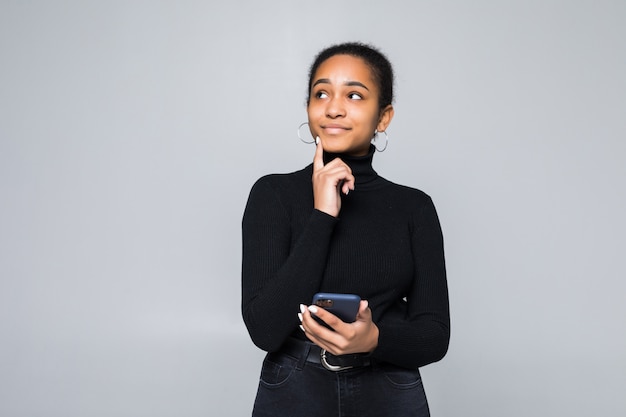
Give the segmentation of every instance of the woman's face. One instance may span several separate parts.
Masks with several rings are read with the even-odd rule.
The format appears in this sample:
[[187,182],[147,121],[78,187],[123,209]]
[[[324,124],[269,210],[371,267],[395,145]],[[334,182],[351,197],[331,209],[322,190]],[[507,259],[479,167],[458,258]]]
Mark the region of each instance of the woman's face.
[[366,155],[375,130],[385,131],[393,115],[393,109],[391,105],[386,108],[381,112],[378,104],[379,90],[369,68],[361,58],[345,55],[335,55],[323,62],[318,68],[314,75],[307,110],[310,129],[314,137],[319,136],[325,151],[333,153],[341,153],[357,156]]

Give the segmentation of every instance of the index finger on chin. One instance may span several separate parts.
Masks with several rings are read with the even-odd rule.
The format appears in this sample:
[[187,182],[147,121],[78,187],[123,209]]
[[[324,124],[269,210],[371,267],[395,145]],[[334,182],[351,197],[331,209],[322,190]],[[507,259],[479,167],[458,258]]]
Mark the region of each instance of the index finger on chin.
[[323,146],[319,137],[318,135],[315,140],[316,144],[316,148],[314,156],[313,164],[313,168],[314,170],[318,170],[324,167],[323,156]]

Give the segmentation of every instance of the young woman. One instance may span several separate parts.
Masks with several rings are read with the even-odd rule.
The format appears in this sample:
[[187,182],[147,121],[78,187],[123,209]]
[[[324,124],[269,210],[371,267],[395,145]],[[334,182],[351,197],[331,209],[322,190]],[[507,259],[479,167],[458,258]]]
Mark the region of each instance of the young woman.
[[[252,188],[243,219],[242,305],[243,317],[253,342],[268,353],[263,364],[253,416],[429,416],[428,406],[418,368],[441,359],[446,353],[449,340],[449,311],[442,234],[435,208],[429,196],[419,190],[395,184],[379,176],[371,166],[376,146],[386,147],[387,129],[393,117],[393,70],[386,57],[375,48],[359,43],[347,43],[333,46],[320,52],[310,68],[307,107],[309,129],[316,144],[312,165],[294,173],[268,175],[258,180]],[[316,292],[357,294],[362,299],[355,322],[344,322],[325,309],[309,304]]]

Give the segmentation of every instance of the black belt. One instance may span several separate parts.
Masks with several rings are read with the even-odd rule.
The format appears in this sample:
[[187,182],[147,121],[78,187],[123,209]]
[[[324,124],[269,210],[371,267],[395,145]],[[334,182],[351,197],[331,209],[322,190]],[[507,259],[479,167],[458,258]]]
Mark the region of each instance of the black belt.
[[372,363],[369,354],[360,353],[341,355],[334,355],[316,345],[309,342],[293,338],[289,338],[283,345],[279,352],[283,353],[298,359],[305,357],[306,362],[320,364],[328,370],[336,372],[353,368],[369,366]]

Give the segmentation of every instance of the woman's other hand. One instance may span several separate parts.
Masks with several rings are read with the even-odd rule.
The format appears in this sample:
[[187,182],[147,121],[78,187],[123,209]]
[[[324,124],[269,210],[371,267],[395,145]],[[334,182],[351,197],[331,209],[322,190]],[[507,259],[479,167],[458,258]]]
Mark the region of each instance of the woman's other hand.
[[349,190],[354,190],[355,180],[350,168],[345,162],[338,158],[325,165],[323,161],[323,146],[319,137],[316,137],[316,149],[313,164],[313,173],[312,177],[314,200],[314,208],[330,215],[334,217],[338,217],[341,206],[341,198],[340,193],[348,194]]
[[[377,347],[378,343],[379,330],[372,320],[372,314],[367,301],[361,300],[355,323],[346,323],[331,313],[317,306],[301,306],[301,313],[302,329],[309,340],[334,355],[339,355],[355,353],[369,353]],[[318,323],[312,316],[313,314],[334,329],[333,331]]]

